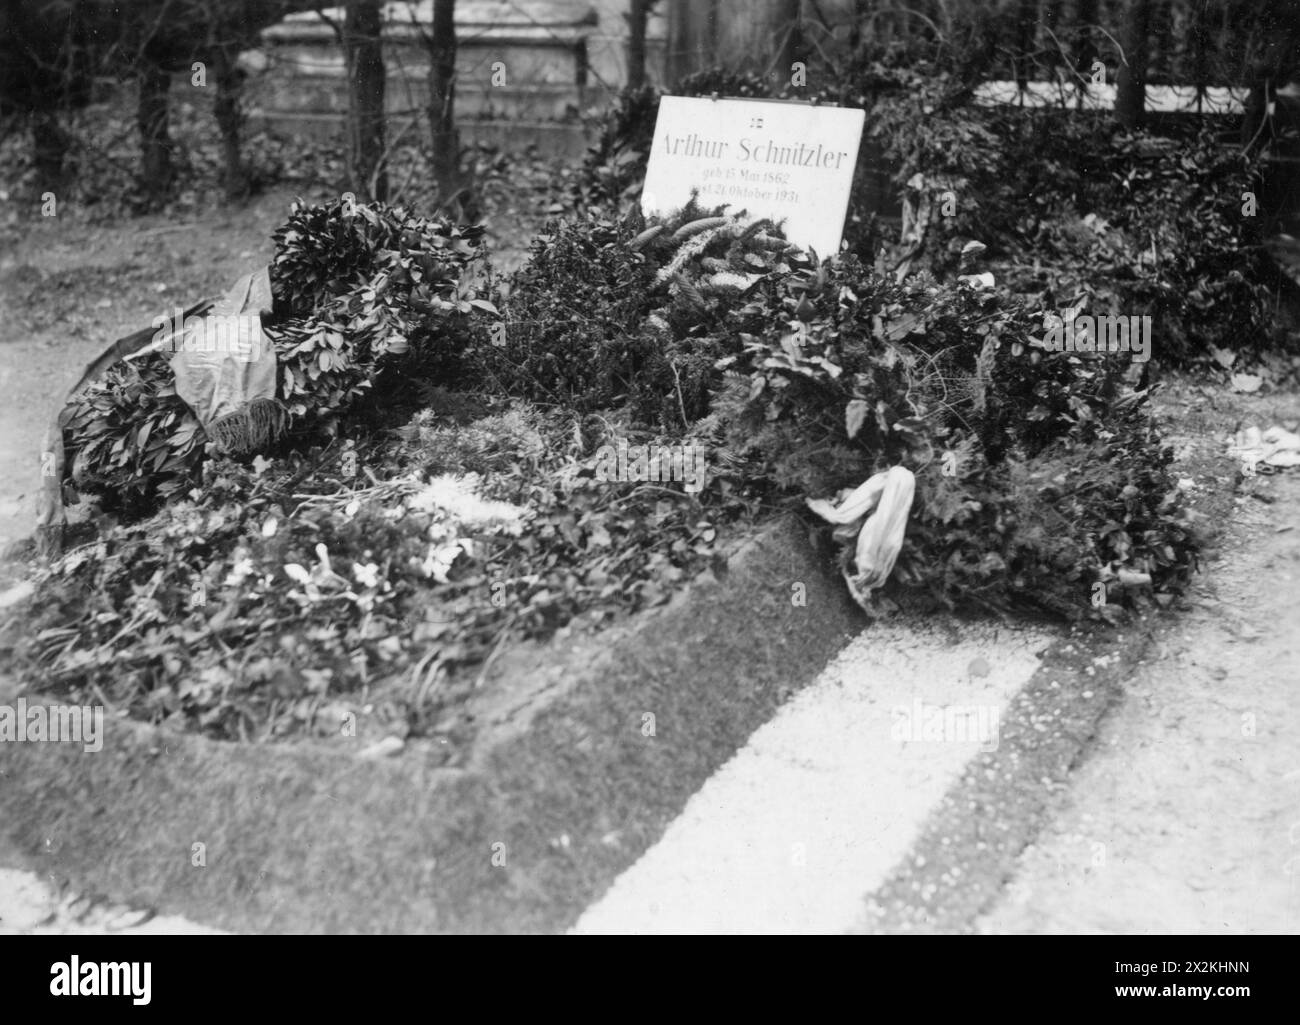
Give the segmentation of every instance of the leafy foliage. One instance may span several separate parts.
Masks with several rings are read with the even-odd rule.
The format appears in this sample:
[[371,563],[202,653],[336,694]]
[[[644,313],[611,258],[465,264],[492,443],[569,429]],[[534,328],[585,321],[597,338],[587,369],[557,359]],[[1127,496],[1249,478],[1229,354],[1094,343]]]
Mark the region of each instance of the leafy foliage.
[[1090,358],[1037,348],[1031,333],[1041,321],[1020,302],[965,286],[937,287],[917,279],[901,284],[877,277],[850,257],[774,280],[760,302],[777,327],[747,337],[744,355],[728,365],[728,380],[714,407],[731,449],[777,488],[815,494],[851,486],[892,465],[906,465],[918,475],[918,494],[894,585],[922,589],[943,605],[1032,606],[1074,618],[1090,612],[1091,585],[1118,564],[1149,573],[1162,602],[1181,588],[1194,564],[1196,541],[1167,467],[1173,456],[1163,448],[1143,406],[1146,394],[1129,388],[1113,356]]
[[720,207],[708,211],[692,202],[671,217],[648,224],[637,214],[620,224],[601,219],[556,224],[534,242],[531,259],[516,276],[505,309],[504,344],[474,350],[475,377],[506,393],[589,411],[627,403],[639,421],[678,432],[707,413],[711,388],[719,379],[714,362],[736,349],[734,339],[725,343],[715,327],[731,310],[741,293],[762,275],[783,273],[806,259],[760,222],[746,225]]
[[[627,408],[640,422],[710,443],[720,485],[740,481],[770,501],[855,486],[874,472],[900,463],[917,471],[920,492],[896,582],[946,605],[1031,606],[1069,617],[1092,613],[1092,583],[1109,580],[1118,567],[1150,574],[1161,602],[1183,585],[1194,563],[1196,540],[1167,469],[1170,458],[1153,429],[1132,372],[1118,354],[1094,357],[1045,350],[1040,341],[1044,311],[999,292],[911,277],[904,284],[874,273],[850,255],[815,266],[771,228],[693,206],[647,228],[633,215],[624,226],[601,220],[560,226],[539,242],[506,307],[507,346],[477,351],[488,369],[480,376],[506,391],[574,404],[585,410]],[[1114,601],[1145,600],[1116,593]]]
[[1253,220],[1242,216],[1242,192],[1262,194],[1259,161],[1224,143],[1214,129],[1174,130],[1167,136],[1118,130],[1107,113],[942,105],[933,84],[923,92],[891,94],[876,105],[868,121],[898,165],[896,179],[916,201],[947,202],[945,215],[931,219],[920,264],[944,275],[958,270],[961,245],[973,238],[987,245],[992,266],[1009,275],[1012,288],[1042,302],[1063,307],[1085,297],[1091,313],[1153,316],[1158,332],[1159,358],[1169,366],[1208,358],[1217,344],[1258,351],[1278,344],[1279,337],[1269,311],[1273,274]]
[[[594,471],[600,447],[612,441],[609,427],[586,426],[568,411],[544,412],[525,403],[497,404],[462,426],[429,411],[416,417],[398,436],[366,436],[249,465],[223,458],[205,463],[202,485],[140,523],[112,528],[99,542],[72,551],[40,574],[29,618],[0,638],[8,664],[35,689],[111,703],[146,721],[168,721],[223,739],[258,739],[297,733],[336,734],[344,716],[392,733],[465,738],[472,729],[458,711],[484,662],[506,637],[545,637],[580,616],[591,624],[668,599],[673,585],[713,563],[715,538],[729,514],[723,507],[707,514],[690,495],[634,482],[600,481]],[[622,437],[647,437],[628,425]]]
[[604,220],[577,224],[548,223],[546,233],[533,240],[530,260],[514,279],[505,314],[503,344],[479,348],[472,355],[474,377],[484,377],[502,392],[565,405],[584,411],[613,405],[617,398],[628,394],[646,357],[647,345],[640,332],[648,294],[653,285],[653,270],[628,244],[632,236],[628,229]]
[[[928,225],[923,249],[910,264],[946,276],[958,272],[962,245],[973,238],[989,246],[989,258],[1030,301],[1065,306],[1084,296],[1095,314],[1151,315],[1158,326],[1161,359],[1173,365],[1209,358],[1217,345],[1258,351],[1279,344],[1278,330],[1268,311],[1276,275],[1251,219],[1240,216],[1243,191],[1262,195],[1259,160],[1223,143],[1215,129],[1123,132],[1109,113],[976,105],[970,102],[981,74],[998,54],[988,20],[962,23],[960,45],[946,48],[917,38],[907,49],[866,47],[855,61],[801,98],[865,109],[867,129],[895,168],[895,184],[915,202],[944,208]],[[576,206],[613,219],[635,200],[644,179],[658,100],[652,89],[623,94],[572,188]],[[844,234],[849,250],[872,261],[890,234],[866,205],[866,164],[858,162]],[[767,96],[771,91],[763,79],[715,70],[690,77],[675,92],[681,95]]]
[[294,417],[326,421],[343,411],[371,386],[379,365],[388,357],[404,357],[413,347],[426,358],[437,355],[454,366],[463,337],[448,325],[449,318],[479,309],[496,312],[465,283],[466,271],[477,255],[482,228],[415,216],[409,210],[376,204],[349,206],[342,200],[325,206],[296,204],[287,223],[275,232],[276,252],[273,266],[273,289],[286,314],[270,330],[280,363],[280,391]]
[[165,357],[155,353],[118,365],[107,374],[103,383],[89,388],[77,402],[65,430],[66,472],[70,479],[68,492],[99,496],[105,506],[132,517],[144,514],[161,502],[177,496],[190,487],[203,460],[204,433],[198,420],[176,393],[172,373]]
[[[955,270],[963,241],[981,236],[1020,295],[918,275],[899,281],[850,252],[816,264],[771,225],[693,203],[661,220],[614,213],[644,170],[651,93],[627,97],[622,118],[587,163],[584,218],[549,224],[507,290],[470,285],[479,232],[379,206],[299,208],[277,235],[275,340],[296,434],[251,466],[224,458],[203,465],[200,431],[188,435],[162,363],[145,359],[92,396],[78,425],[82,467],[106,489],[173,501],[148,520],[107,531],[103,548],[75,551],[41,577],[29,620],[3,644],[26,680],[77,696],[102,692],[140,718],[174,720],[223,738],[335,731],[339,716],[374,703],[400,730],[448,736],[470,729],[456,711],[484,662],[510,637],[542,638],[575,621],[593,623],[664,600],[672,587],[714,562],[717,537],[729,524],[848,487],[891,465],[913,469],[918,485],[903,551],[886,592],[896,600],[961,607],[1029,607],[1068,617],[1114,615],[1117,604],[1093,607],[1094,589],[1125,570],[1150,576],[1150,589],[1112,592],[1113,603],[1169,602],[1195,566],[1197,541],[1133,372],[1113,357],[1045,351],[1037,338],[1045,311],[1082,294],[1094,310],[1183,316],[1188,349],[1252,322],[1254,295],[1222,272],[1242,237],[1217,200],[1238,169],[1208,142],[1179,160],[1144,136],[1091,136],[1075,121],[963,110],[961,76],[929,83],[918,101],[905,88],[910,72],[878,62],[838,96],[874,108],[905,173],[957,194],[957,216],[936,222],[920,262],[941,275]],[[700,494],[597,479],[598,451],[615,442],[691,442],[707,451],[708,483]],[[1181,224],[1167,206],[1196,210],[1206,228]],[[1147,268],[1137,254],[1153,241],[1164,258]],[[738,84],[701,80],[700,91],[737,92]],[[1018,264],[1031,250],[1044,258],[1032,272]],[[477,394],[453,401],[448,385]],[[1198,193],[1194,174],[1213,171]]]
[[[377,375],[390,363],[417,364],[429,371],[454,368],[471,333],[466,322],[474,311],[496,312],[467,282],[467,269],[477,257],[481,229],[418,217],[403,209],[374,204],[348,211],[341,200],[327,206],[296,205],[286,224],[277,232],[272,278],[277,310],[263,325],[276,348],[278,367],[277,397],[285,404],[299,439],[337,430],[337,419],[372,387]],[[167,357],[156,353],[113,367],[77,399],[65,434],[70,483],[77,492],[96,495],[107,509],[138,517],[192,486],[205,451],[205,431],[176,393]]]

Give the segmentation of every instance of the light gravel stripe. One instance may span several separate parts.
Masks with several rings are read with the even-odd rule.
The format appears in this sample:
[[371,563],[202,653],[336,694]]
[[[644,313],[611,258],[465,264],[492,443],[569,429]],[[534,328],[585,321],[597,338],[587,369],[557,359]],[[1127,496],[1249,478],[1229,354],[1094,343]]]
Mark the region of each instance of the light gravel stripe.
[[1005,719],[1005,708],[1038,667],[1038,656],[1054,638],[1049,632],[984,624],[950,626],[942,619],[925,626],[872,626],[859,635],[811,685],[794,698],[694,795],[661,839],[584,913],[571,932],[590,934],[629,933],[834,933],[846,931],[861,920],[862,901],[906,854],[928,813],[980,749],[979,740],[941,739],[897,740],[920,701],[923,720],[936,707],[980,707],[990,729]]

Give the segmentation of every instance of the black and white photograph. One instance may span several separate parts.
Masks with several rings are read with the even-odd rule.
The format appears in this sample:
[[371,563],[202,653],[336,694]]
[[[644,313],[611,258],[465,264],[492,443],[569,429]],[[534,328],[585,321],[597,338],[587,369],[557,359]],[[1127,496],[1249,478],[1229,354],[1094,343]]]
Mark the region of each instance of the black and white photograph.
[[1092,938],[1060,967],[1115,1006],[1170,1000],[1248,1014],[1265,987],[1245,939],[1300,934],[1300,0],[4,0],[0,8],[0,938],[47,958],[22,984],[50,1007],[173,1006],[160,951],[237,959],[248,936],[850,936],[886,955],[908,937],[971,937],[966,957],[1030,937]]

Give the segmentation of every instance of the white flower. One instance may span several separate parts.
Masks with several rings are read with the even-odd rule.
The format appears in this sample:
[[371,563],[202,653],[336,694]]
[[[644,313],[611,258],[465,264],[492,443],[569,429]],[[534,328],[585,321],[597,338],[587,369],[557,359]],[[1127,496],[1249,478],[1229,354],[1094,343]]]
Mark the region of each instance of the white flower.
[[449,474],[434,478],[420,491],[408,497],[406,506],[415,511],[428,512],[439,510],[461,523],[470,526],[500,526],[509,530],[520,528],[527,510],[510,503],[481,498],[477,493],[481,481],[477,474],[456,475]]
[[224,581],[225,586],[236,586],[242,583],[245,578],[254,573],[254,566],[251,558],[245,557],[236,560]]
[[353,574],[358,583],[367,588],[374,588],[378,586],[378,565],[372,562],[364,565],[357,563],[353,563]]
[[424,573],[439,583],[447,583],[447,573],[457,558],[465,549],[464,542],[454,541],[448,544],[438,545],[430,545],[428,553],[421,567]]

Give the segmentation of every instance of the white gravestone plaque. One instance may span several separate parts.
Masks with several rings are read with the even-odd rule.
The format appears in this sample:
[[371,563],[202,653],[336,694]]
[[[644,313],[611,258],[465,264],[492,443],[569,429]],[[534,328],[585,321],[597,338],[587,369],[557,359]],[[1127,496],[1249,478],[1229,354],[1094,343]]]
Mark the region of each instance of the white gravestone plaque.
[[700,205],[707,208],[727,203],[731,212],[745,210],[749,217],[783,221],[787,239],[824,257],[838,253],[865,116],[864,110],[786,103],[665,96],[661,99],[641,202],[643,213],[665,214],[686,204],[693,189],[698,189]]

